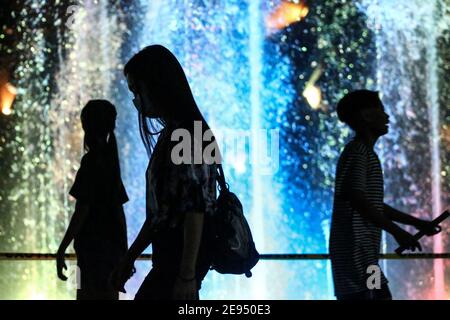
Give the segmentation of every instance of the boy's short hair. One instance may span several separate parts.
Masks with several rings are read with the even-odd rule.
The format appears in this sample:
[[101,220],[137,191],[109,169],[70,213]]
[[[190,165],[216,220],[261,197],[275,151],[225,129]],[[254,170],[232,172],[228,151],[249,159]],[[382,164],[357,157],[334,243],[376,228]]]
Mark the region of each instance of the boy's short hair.
[[370,108],[378,106],[381,102],[378,91],[373,91],[362,89],[364,90],[359,90],[353,91],[347,94],[338,102],[337,107],[337,113],[339,120],[347,124],[354,130],[356,129],[358,121],[360,120],[360,110],[366,108]]

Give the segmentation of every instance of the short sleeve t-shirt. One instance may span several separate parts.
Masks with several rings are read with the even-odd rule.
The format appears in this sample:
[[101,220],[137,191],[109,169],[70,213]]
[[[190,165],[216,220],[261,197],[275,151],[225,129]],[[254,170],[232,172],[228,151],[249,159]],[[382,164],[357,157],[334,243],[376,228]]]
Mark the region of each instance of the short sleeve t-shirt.
[[[174,227],[178,225],[183,218],[183,214],[191,212],[201,212],[211,216],[215,210],[216,198],[216,183],[217,165],[202,163],[196,165],[192,159],[191,163],[174,164],[171,158],[172,154],[172,148],[174,143],[171,139],[171,134],[177,127],[167,127],[162,132],[155,147],[146,173],[147,191],[147,218],[155,229],[155,231],[161,228]],[[194,152],[192,148],[191,153],[192,158]]]
[[126,234],[123,229],[121,222],[124,214],[122,205],[128,201],[128,197],[122,182],[120,179],[115,178],[113,166],[111,161],[99,154],[88,152],[83,157],[73,185],[69,192],[76,200],[89,206],[89,212],[79,232],[75,238],[74,245],[76,251],[91,252],[101,255],[104,255],[118,250],[123,251],[124,246],[126,251]]
[[[374,208],[382,214],[384,205],[384,192],[382,168],[378,157],[374,151],[359,140],[354,139],[346,145],[339,159],[336,172],[335,189],[329,247],[335,291],[336,295],[355,293],[367,290],[367,279],[372,274],[368,272],[368,267],[372,265],[378,266],[381,241],[381,229],[377,227],[358,213],[350,204],[349,199],[353,190],[363,191]],[[385,276],[381,271],[381,284],[387,283]]]
[[211,227],[209,218],[213,216],[216,204],[216,185],[217,163],[208,164],[204,161],[200,164],[196,164],[193,160],[194,156],[193,149],[191,149],[191,159],[190,163],[175,164],[172,158],[172,147],[175,142],[171,141],[171,135],[173,131],[181,127],[190,130],[189,123],[168,126],[163,130],[154,149],[146,174],[147,188],[147,218],[154,233],[152,244],[153,254],[153,267],[174,273],[178,272],[183,246],[183,220],[187,214],[200,213],[204,215],[203,231],[197,258],[196,274],[198,280],[203,279],[209,269],[211,256],[210,241],[210,233]]
[[[113,180],[112,164],[99,156],[92,153],[88,153],[83,156],[79,170],[77,172],[75,180],[69,192],[69,194],[79,201],[88,204],[97,205],[101,203],[113,201],[120,204],[124,204],[129,200],[122,182],[113,183],[112,178]],[[117,198],[112,199],[113,195]]]

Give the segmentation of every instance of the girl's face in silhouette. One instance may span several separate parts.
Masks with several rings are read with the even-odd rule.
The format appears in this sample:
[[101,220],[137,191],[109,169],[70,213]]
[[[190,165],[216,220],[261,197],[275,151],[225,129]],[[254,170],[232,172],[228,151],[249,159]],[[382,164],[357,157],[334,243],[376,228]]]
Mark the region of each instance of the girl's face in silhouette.
[[362,110],[362,117],[364,120],[366,129],[370,130],[370,132],[377,136],[381,136],[387,134],[389,130],[389,115],[385,112],[384,107],[381,101],[376,107],[366,108]]
[[136,81],[129,75],[127,75],[127,80],[129,89],[134,95],[133,102],[137,110],[145,116],[149,118],[158,118],[162,117],[162,113],[158,103],[155,103],[155,99],[152,96],[148,89],[146,84],[142,81]]

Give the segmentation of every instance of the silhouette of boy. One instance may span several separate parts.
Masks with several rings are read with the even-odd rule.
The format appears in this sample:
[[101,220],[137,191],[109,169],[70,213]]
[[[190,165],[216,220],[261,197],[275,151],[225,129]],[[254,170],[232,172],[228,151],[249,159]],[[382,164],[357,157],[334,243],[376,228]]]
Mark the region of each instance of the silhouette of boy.
[[388,133],[389,125],[389,117],[386,113],[377,92],[366,90],[358,90],[345,95],[336,106],[339,119],[350,127],[355,133],[354,137],[345,147],[341,154],[337,165],[332,219],[329,245],[335,293],[338,300],[360,299],[365,300],[388,300],[392,299],[387,280],[378,264],[382,230],[389,232],[399,244],[411,250],[421,249],[420,245],[411,234],[399,227],[395,222],[411,225],[431,235],[437,232],[431,223],[411,216],[399,211],[384,203],[384,188],[382,168],[378,157],[374,150],[374,146],[378,138]]

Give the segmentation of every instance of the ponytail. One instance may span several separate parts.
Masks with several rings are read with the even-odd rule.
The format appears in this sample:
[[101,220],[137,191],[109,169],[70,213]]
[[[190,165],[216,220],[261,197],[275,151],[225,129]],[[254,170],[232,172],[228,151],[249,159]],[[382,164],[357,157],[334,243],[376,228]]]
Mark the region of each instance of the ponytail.
[[114,129],[109,132],[109,138],[107,144],[107,148],[110,158],[111,156],[112,161],[113,175],[115,183],[118,183],[120,188],[121,178],[121,173],[119,157],[118,152],[117,141],[115,136]]

